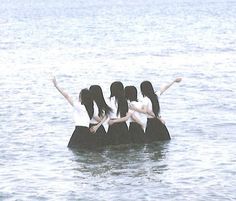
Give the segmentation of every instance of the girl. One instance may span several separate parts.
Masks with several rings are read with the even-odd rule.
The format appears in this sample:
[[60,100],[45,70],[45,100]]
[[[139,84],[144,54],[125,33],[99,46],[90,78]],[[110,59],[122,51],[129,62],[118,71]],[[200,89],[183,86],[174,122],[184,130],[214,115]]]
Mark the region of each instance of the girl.
[[106,132],[104,127],[103,124],[107,119],[110,112],[111,112],[111,108],[106,104],[101,87],[98,85],[94,85],[90,86],[89,90],[91,93],[93,99],[94,105],[94,111],[93,116],[90,122],[89,127],[91,132],[95,133],[97,144],[98,146],[102,146],[106,144]]
[[[113,120],[110,120],[109,123],[111,125],[115,123],[124,122],[128,120],[129,120],[129,134],[130,142],[133,143],[144,143],[144,130],[145,126],[141,121],[141,114],[138,112],[131,110],[129,110],[126,115],[126,116],[121,118],[117,118]],[[138,102],[137,99],[137,89],[133,86],[129,86],[125,87],[125,96],[127,100],[128,101],[136,107],[141,109],[142,103]]]
[[141,92],[144,98],[143,99],[143,107],[140,109],[132,105],[132,109],[143,113],[146,114],[147,119],[147,123],[145,132],[147,140],[147,142],[151,142],[161,140],[170,140],[170,136],[168,131],[164,123],[166,123],[161,119],[160,114],[160,107],[158,98],[158,94],[159,96],[162,94],[171,86],[176,82],[180,82],[182,80],[181,78],[177,78],[171,83],[163,87],[162,87],[160,91],[155,93],[152,85],[151,82],[147,81],[142,82],[140,86]]
[[74,120],[75,124],[75,128],[73,133],[68,144],[68,147],[73,148],[86,148],[93,147],[92,139],[91,141],[92,136],[91,132],[89,130],[89,124],[91,117],[92,119],[93,111],[93,101],[90,93],[88,89],[82,89],[80,92],[78,101],[73,101],[71,97],[58,86],[55,76],[52,81],[57,90],[61,93],[73,108]]
[[[129,128],[129,132],[131,140],[131,142],[136,143],[144,143],[145,141],[145,137],[144,132],[145,126],[142,122],[141,124],[142,117],[140,112],[134,111],[131,115]],[[130,105],[132,105],[137,108],[142,108],[142,103],[140,102],[138,102],[137,95],[137,91],[136,87],[132,86],[129,86],[125,87],[125,94],[126,98],[130,103]]]
[[110,119],[108,131],[107,137],[108,135],[108,143],[114,145],[122,144],[126,144],[130,142],[127,124],[126,123],[125,121],[116,123],[111,123],[112,120],[126,116],[128,111],[128,104],[125,98],[124,93],[124,87],[122,83],[117,81],[111,84],[110,89],[111,94],[110,95],[110,106],[112,110],[112,111],[109,116]]

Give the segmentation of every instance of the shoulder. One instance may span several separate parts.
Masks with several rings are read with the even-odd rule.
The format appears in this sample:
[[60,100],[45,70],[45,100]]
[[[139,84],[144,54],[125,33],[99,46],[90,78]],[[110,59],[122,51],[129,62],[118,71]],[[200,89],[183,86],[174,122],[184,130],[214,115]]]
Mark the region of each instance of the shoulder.
[[147,97],[143,97],[142,101],[143,103],[147,103],[151,100]]
[[82,104],[78,101],[74,101],[73,104],[73,108],[77,110],[80,110],[82,106]]
[[115,97],[111,97],[109,100],[110,105],[112,106],[116,104],[116,100]]
[[138,106],[140,103],[136,101],[132,101],[129,103],[135,106]]

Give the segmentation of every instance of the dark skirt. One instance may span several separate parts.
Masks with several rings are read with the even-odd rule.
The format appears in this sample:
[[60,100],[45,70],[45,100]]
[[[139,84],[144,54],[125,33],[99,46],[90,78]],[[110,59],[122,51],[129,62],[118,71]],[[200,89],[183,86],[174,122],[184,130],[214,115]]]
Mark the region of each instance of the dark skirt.
[[[96,133],[92,133],[92,138],[94,145],[95,146],[100,147],[106,145],[106,133],[105,129],[103,125],[102,125],[97,129]],[[90,124],[89,127],[90,128],[96,125],[97,124]]]
[[131,122],[129,127],[129,131],[130,139],[132,143],[144,143],[145,141],[145,134],[143,129],[140,124],[139,124],[136,122]]
[[145,132],[146,140],[148,142],[161,141],[165,140],[169,140],[171,139],[167,128],[158,118],[148,118],[147,120],[147,124]]
[[130,143],[130,138],[127,125],[125,122],[120,122],[122,123],[115,123],[109,126],[107,134],[107,141],[108,145],[113,145],[126,144]]
[[76,126],[74,131],[72,135],[68,144],[68,147],[73,148],[90,148],[94,146],[92,138],[92,133],[90,132],[88,127],[80,126]]

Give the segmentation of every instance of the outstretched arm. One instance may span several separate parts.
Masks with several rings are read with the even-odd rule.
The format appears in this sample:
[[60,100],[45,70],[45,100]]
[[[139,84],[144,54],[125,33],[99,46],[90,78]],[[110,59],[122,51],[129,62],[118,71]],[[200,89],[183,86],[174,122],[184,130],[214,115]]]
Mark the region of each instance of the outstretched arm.
[[161,86],[160,92],[160,96],[162,94],[175,83],[177,83],[181,82],[182,78],[176,78],[175,80],[168,84],[162,87]]
[[55,76],[52,80],[53,83],[55,87],[65,98],[72,106],[74,106],[72,98],[58,86]]

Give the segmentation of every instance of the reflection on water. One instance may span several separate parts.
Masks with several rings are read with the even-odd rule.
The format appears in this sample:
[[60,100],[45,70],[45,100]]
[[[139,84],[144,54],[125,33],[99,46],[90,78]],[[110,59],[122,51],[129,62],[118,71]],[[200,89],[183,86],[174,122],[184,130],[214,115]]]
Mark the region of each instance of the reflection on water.
[[[98,200],[108,199],[108,197],[114,200],[133,200],[133,192],[136,192],[135,199],[144,199],[156,191],[151,188],[160,186],[162,182],[162,178],[168,170],[168,165],[165,160],[168,156],[168,149],[170,142],[157,142],[157,143],[141,145],[122,145],[106,147],[105,149],[97,150],[81,150],[69,149],[74,156],[70,158],[73,162],[73,176],[75,179],[75,185],[79,187],[80,198],[83,199],[93,200],[97,191],[100,196]],[[130,188],[132,185],[132,191]]]
[[94,150],[80,149],[71,149],[74,156],[73,159],[74,162],[78,163],[79,167],[74,168],[81,172],[88,173],[92,176],[97,176],[101,177],[105,175],[107,176],[110,175],[114,176],[125,175],[132,177],[143,176],[147,174],[147,171],[160,174],[168,168],[168,164],[164,162],[168,154],[168,148],[169,142],[156,142],[156,143],[141,145],[124,145],[112,146],[104,148]]

